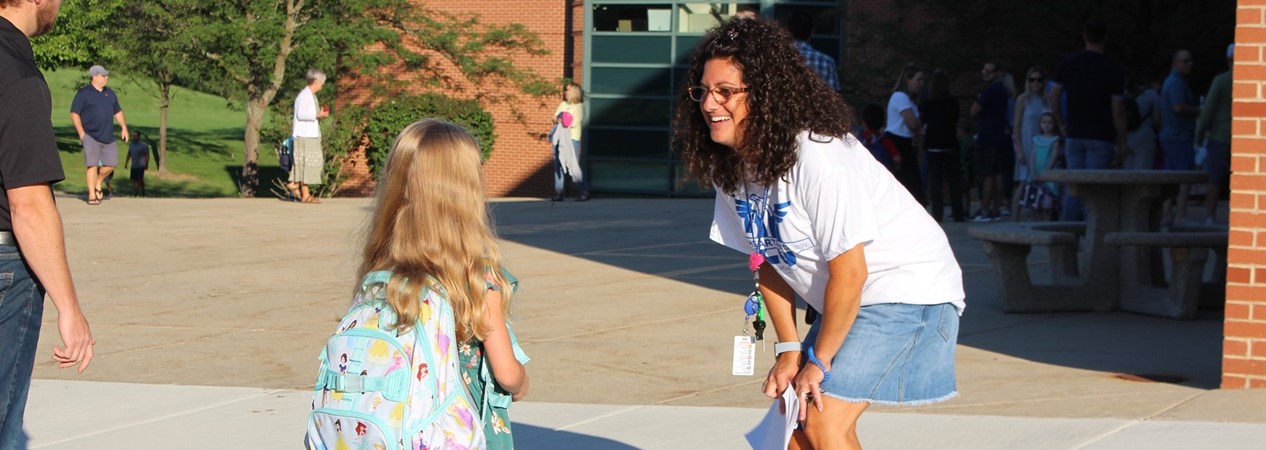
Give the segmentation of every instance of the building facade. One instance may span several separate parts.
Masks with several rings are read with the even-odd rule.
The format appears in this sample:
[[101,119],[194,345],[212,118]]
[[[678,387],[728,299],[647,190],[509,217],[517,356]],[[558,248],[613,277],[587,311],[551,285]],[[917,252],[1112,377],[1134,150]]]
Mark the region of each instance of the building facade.
[[[610,195],[627,194],[675,196],[710,195],[684,179],[682,166],[670,149],[670,119],[680,87],[693,81],[682,79],[690,49],[708,28],[732,17],[741,7],[758,9],[763,16],[783,19],[796,9],[810,9],[819,20],[813,46],[840,61],[850,58],[841,39],[850,33],[846,15],[858,15],[860,10],[887,11],[882,1],[801,1],[565,0],[557,2],[536,1],[510,10],[501,2],[466,2],[454,0],[429,0],[425,7],[461,14],[475,13],[486,23],[523,25],[541,37],[550,53],[518,61],[547,79],[575,79],[587,93],[584,141],[585,167],[594,191]],[[1240,0],[1237,7],[1235,40],[1232,168],[1229,242],[1223,355],[1222,388],[1266,388],[1266,0]],[[528,123],[517,122],[507,106],[490,107],[497,125],[497,147],[484,167],[488,195],[546,197],[552,194],[552,151],[543,138],[558,98],[547,99],[540,105],[527,105]],[[352,162],[352,185],[363,191],[373,187],[363,163]]]

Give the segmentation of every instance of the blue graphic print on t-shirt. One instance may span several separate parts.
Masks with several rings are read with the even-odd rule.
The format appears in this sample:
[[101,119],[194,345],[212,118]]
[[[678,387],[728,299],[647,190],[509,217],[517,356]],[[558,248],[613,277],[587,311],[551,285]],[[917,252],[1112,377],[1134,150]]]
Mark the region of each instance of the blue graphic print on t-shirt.
[[770,264],[785,264],[789,267],[795,266],[797,259],[793,251],[783,243],[779,226],[787,215],[791,205],[790,201],[775,204],[771,204],[768,199],[768,189],[764,195],[748,194],[747,199],[735,198],[735,205],[738,216],[742,218],[744,223],[744,232],[755,250],[763,255]]

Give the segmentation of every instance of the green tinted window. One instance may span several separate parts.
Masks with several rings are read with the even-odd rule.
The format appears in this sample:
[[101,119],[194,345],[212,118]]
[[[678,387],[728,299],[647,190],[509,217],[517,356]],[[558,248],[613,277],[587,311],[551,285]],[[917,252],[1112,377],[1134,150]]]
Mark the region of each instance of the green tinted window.
[[671,102],[665,99],[613,98],[591,98],[590,103],[591,125],[647,126],[654,127],[664,127],[668,125],[671,111]]
[[592,80],[590,84],[590,94],[642,95],[648,95],[659,96],[668,95],[670,91],[670,70],[666,68],[637,68],[615,67],[593,67],[592,72]]
[[591,126],[588,131],[588,140],[589,146],[586,150],[590,155],[597,156],[625,157],[655,159],[663,159],[668,157],[669,141],[669,133],[667,129],[659,130],[633,130],[604,128],[599,126]]
[[686,65],[690,64],[690,55],[695,45],[701,40],[702,36],[678,36],[676,39],[676,48],[675,63]]
[[593,189],[628,191],[667,192],[670,188],[669,180],[671,173],[669,165],[664,163],[590,160],[590,177]]
[[632,63],[665,64],[671,62],[671,38],[666,36],[616,36],[606,35],[592,37],[592,63]]

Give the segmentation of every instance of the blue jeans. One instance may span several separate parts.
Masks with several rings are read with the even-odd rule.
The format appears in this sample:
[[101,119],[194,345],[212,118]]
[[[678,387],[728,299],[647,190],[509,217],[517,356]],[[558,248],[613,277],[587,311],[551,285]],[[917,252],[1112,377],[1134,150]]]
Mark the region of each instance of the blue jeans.
[[[553,146],[554,154],[554,168],[555,190],[557,195],[561,196],[563,192],[565,176],[564,170],[559,158],[559,146]],[[582,173],[571,174],[572,179],[579,187],[583,195],[588,194],[588,185]],[[580,148],[580,140],[572,140],[574,148],[579,155]]]
[[[1108,141],[1100,140],[1067,138],[1065,152],[1066,163],[1067,169],[1073,170],[1082,169],[1109,169],[1115,154],[1115,143]],[[1078,197],[1066,194],[1063,199],[1062,210],[1060,218],[1064,221],[1082,221],[1085,216],[1082,203]]]
[[15,246],[0,246],[0,344],[0,391],[0,450],[26,449],[28,439],[23,429],[23,417],[32,374],[41,324],[45,292],[23,260]]
[[1185,140],[1161,140],[1160,143],[1164,153],[1164,170],[1194,170],[1194,156],[1195,152],[1193,141],[1189,139]]

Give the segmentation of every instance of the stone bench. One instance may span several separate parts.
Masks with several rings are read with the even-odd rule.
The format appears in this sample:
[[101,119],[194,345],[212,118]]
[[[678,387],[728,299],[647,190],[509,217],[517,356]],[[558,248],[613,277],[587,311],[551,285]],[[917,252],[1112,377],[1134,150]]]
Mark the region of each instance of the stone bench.
[[[1225,231],[1170,231],[1166,232],[1114,232],[1104,236],[1104,244],[1125,247],[1167,248],[1169,252],[1171,266],[1166,288],[1153,286],[1150,279],[1145,279],[1140,275],[1148,272],[1140,269],[1132,273],[1139,274],[1132,280],[1122,280],[1121,307],[1131,311],[1182,319],[1191,319],[1197,316],[1200,303],[1205,266],[1210,249],[1225,255],[1228,236]],[[1224,268],[1222,272],[1222,283],[1226,283]]]
[[[969,236],[983,242],[985,254],[990,258],[1003,301],[1004,310],[1008,312],[1042,312],[1086,309],[1103,310],[1110,307],[1086,303],[1086,296],[1076,295],[1073,288],[1085,285],[1079,274],[1077,252],[1080,239],[1084,236],[1086,224],[1082,222],[1034,222],[1030,223],[1000,224],[973,226],[968,229]],[[1034,246],[1045,247],[1049,251],[1051,266],[1051,281],[1044,284],[1035,283],[1031,278],[1027,258]]]
[[[1227,246],[1225,242],[1221,245],[1212,247],[1214,257],[1212,264],[1211,277],[1202,283],[1200,308],[1222,310],[1225,306],[1226,300],[1225,296],[1226,288],[1227,254]],[[1199,224],[1174,224],[1169,227],[1169,231],[1184,232],[1217,232],[1225,235],[1229,234],[1229,226],[1225,224],[1207,225]]]

